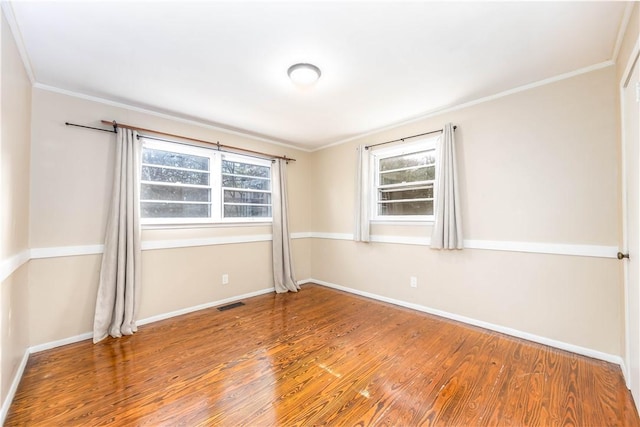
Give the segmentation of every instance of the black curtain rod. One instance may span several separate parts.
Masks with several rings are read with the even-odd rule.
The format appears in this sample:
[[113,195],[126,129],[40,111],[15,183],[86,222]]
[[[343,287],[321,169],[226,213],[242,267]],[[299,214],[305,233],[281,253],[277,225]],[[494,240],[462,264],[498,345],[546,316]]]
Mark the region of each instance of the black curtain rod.
[[95,130],[112,133],[116,133],[116,131],[115,130],[105,129],[93,127],[65,122],[65,125],[77,127],[90,129]]
[[[396,142],[403,142],[406,140],[404,139],[409,139],[421,136],[437,133],[441,133],[442,129],[438,130],[436,130],[427,132],[406,137],[394,140],[384,142],[375,144],[368,145],[364,147],[367,150],[372,147],[383,145]],[[453,127],[454,131],[458,128],[455,126]]]
[[285,156],[279,156],[247,149],[225,145],[218,142],[214,143],[209,141],[201,140],[179,135],[170,134],[149,129],[141,128],[123,124],[119,124],[114,121],[111,122],[102,120],[103,125],[109,124],[113,126],[113,130],[81,125],[65,122],[65,125],[112,133],[116,133],[118,127],[140,131],[147,133],[153,133],[195,142],[200,143],[197,145],[179,141],[172,139],[164,139],[147,135],[139,135],[139,137],[171,142],[186,145],[203,147],[199,144],[207,144],[215,146],[220,151],[245,155],[251,157],[274,160],[275,159],[281,159],[287,162],[296,161],[296,159]]

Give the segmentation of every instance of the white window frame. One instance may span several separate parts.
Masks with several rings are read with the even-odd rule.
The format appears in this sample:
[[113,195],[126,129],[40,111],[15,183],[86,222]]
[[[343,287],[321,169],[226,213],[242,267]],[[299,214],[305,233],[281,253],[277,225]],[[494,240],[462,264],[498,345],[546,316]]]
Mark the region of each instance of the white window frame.
[[438,136],[425,137],[410,143],[406,143],[388,148],[383,148],[372,151],[373,164],[370,182],[372,183],[371,194],[370,216],[372,221],[380,223],[400,223],[433,222],[435,218],[434,215],[382,215],[378,214],[378,210],[380,179],[380,160],[392,157],[415,153],[423,151],[434,150],[436,159],[435,166],[435,174],[433,182],[433,187],[434,209],[435,209],[436,190],[437,188],[436,181],[439,167],[438,162],[437,143],[440,137]]
[[[202,218],[185,218],[181,217],[163,218],[141,218],[141,224],[153,226],[172,225],[203,225],[251,223],[272,223],[272,217],[243,217],[223,218],[223,211],[224,204],[222,182],[222,159],[263,166],[268,166],[271,170],[272,160],[251,157],[233,153],[221,152],[212,149],[174,142],[151,139],[141,137],[143,148],[148,148],[209,158],[209,186],[194,186],[194,188],[208,188],[211,192],[210,203],[210,217]],[[158,184],[158,182],[141,180],[140,185],[147,183]],[[271,186],[274,184],[270,175]],[[141,198],[140,202],[146,201]]]
[[[218,162],[219,171],[218,176],[220,180],[220,185],[217,186],[218,196],[217,200],[219,200],[221,221],[229,223],[248,222],[272,222],[272,216],[268,217],[232,217],[226,218],[222,217],[224,210],[224,190],[226,189],[242,191],[248,191],[263,192],[271,194],[271,200],[273,201],[272,191],[273,193],[272,160],[246,156],[234,153],[224,152],[221,156],[220,162]],[[269,181],[271,190],[267,191],[222,187],[222,172],[221,167],[223,158],[230,161],[269,167],[270,171]],[[253,204],[253,206],[268,206],[266,205],[259,205]],[[272,209],[271,213],[273,214],[273,208],[271,203],[270,205]],[[260,177],[250,177],[261,179]],[[232,203],[226,203],[232,205]]]

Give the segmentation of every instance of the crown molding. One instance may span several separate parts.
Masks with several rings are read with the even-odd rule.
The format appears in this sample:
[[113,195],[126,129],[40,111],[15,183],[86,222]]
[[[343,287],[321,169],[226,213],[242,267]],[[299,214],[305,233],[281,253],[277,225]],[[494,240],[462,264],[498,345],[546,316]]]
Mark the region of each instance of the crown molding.
[[511,95],[571,78],[615,65],[614,60],[608,60],[593,65],[538,81],[474,100],[432,111],[408,120],[400,122],[371,131],[354,136],[311,150],[314,152],[340,145],[369,136],[375,135],[383,132],[395,129],[413,123],[447,113],[471,107],[480,104],[496,100]]
[[626,6],[620,23],[618,32],[616,40],[611,57],[613,62],[617,63],[620,50],[625,36],[634,6],[636,2],[629,2]]
[[5,0],[1,0],[0,5],[4,16],[9,26],[22,61],[26,73],[32,85],[35,85],[36,80],[31,61],[27,52],[21,32],[17,24],[11,2]]
[[271,139],[251,134],[251,133],[228,129],[224,127],[214,125],[200,120],[186,118],[155,110],[141,107],[121,102],[69,90],[36,82],[33,85],[34,88],[102,104],[137,112],[150,115],[161,118],[179,122],[242,137],[304,152],[311,152],[311,150]]

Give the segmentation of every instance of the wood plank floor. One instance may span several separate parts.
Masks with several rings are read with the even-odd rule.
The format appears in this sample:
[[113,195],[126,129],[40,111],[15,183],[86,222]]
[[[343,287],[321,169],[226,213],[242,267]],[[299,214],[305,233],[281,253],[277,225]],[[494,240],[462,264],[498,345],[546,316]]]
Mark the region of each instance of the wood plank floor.
[[223,312],[210,309],[143,326],[136,335],[94,345],[87,341],[32,355],[7,418],[5,426],[119,425],[128,426],[346,425],[557,426],[640,426],[629,391],[625,386],[618,366],[319,286],[306,284],[298,294],[266,295],[244,300],[246,305]]

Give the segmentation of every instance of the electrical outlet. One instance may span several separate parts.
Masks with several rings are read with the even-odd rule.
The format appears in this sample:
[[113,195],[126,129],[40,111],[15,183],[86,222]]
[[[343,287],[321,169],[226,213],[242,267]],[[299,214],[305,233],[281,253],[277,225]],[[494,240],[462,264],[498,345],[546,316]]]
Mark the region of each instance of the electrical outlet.
[[415,276],[411,276],[410,279],[410,286],[413,288],[417,288],[417,277]]
[[229,283],[229,275],[227,274],[223,274],[222,277],[222,284],[224,285]]

